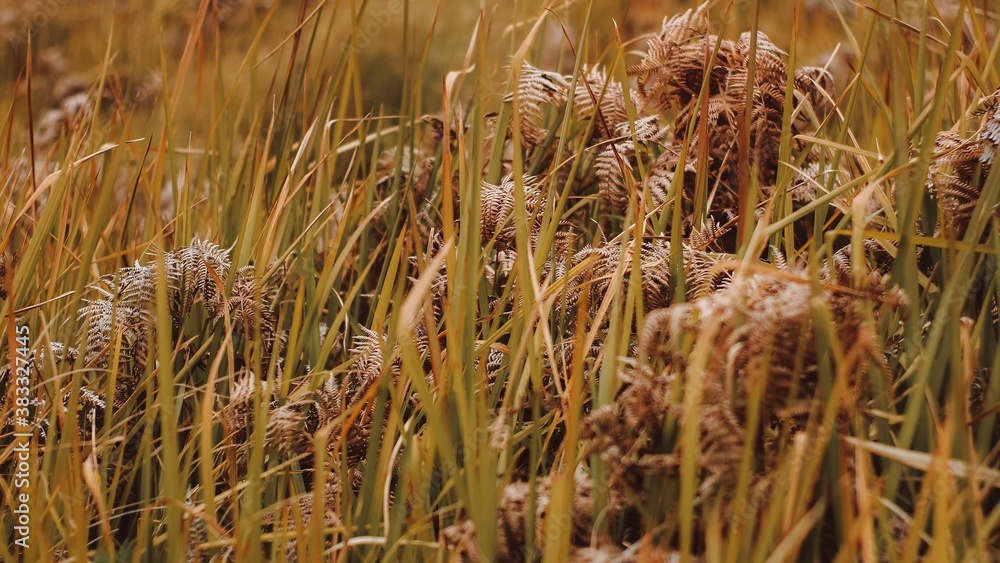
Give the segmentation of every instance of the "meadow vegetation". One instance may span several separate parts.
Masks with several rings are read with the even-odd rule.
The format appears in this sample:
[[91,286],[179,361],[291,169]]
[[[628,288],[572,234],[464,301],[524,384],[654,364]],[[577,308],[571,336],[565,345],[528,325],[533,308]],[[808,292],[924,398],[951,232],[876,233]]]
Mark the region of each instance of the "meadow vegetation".
[[[1000,559],[1000,165],[1000,13],[987,2],[786,1],[772,28],[759,0],[664,7],[644,34],[628,11],[650,12],[649,3],[484,2],[480,10],[399,0],[305,0],[288,4],[231,0],[149,4],[159,33],[128,21],[143,16],[143,2],[123,2],[108,28],[66,34],[66,54],[51,48],[75,3],[28,2],[14,16],[0,81],[0,460],[4,560],[175,561],[457,560],[462,561],[990,561]],[[19,417],[15,380],[23,331],[28,334],[31,417]],[[30,485],[14,485],[17,434],[32,434]],[[16,546],[12,505],[30,494],[31,546]],[[80,53],[96,55],[100,65],[77,72]]]

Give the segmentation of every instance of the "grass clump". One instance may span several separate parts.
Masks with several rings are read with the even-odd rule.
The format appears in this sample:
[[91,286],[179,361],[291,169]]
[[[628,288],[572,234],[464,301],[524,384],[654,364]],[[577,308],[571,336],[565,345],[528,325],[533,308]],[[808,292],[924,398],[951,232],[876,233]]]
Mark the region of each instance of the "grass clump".
[[[16,338],[2,340],[0,466],[13,467],[15,433],[31,432],[33,471],[29,486],[4,485],[5,505],[29,492],[33,527],[31,546],[0,545],[3,558],[98,560],[610,560],[993,560],[1000,554],[998,278],[1000,175],[993,167],[1000,126],[997,15],[962,1],[950,16],[929,3],[918,19],[877,5],[846,12],[831,2],[847,54],[801,64],[810,50],[800,4],[785,33],[722,1],[669,13],[649,36],[620,37],[590,4],[523,5],[479,13],[462,62],[439,79],[438,99],[425,98],[427,62],[440,47],[439,21],[415,17],[418,5],[326,2],[244,7],[202,0],[186,20],[165,28],[156,72],[140,79],[125,75],[144,53],[126,52],[110,28],[94,79],[68,78],[57,54],[27,44],[0,129],[0,311],[5,335],[29,327],[32,421],[15,422]],[[400,26],[399,108],[372,108],[365,48],[389,38],[371,29]],[[12,538],[16,521],[7,513],[0,520]]]

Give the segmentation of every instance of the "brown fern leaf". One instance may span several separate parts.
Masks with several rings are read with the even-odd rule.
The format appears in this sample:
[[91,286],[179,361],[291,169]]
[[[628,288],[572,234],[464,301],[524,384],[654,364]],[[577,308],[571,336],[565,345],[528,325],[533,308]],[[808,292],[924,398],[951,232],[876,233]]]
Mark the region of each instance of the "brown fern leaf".
[[216,278],[224,282],[228,277],[231,263],[227,252],[215,244],[195,237],[189,245],[170,253],[170,259],[166,260],[168,271],[172,268],[177,272],[180,292],[180,315],[185,316],[190,312],[193,302],[200,297],[213,318],[221,318],[225,304],[223,290],[216,281]]
[[[701,474],[700,496],[711,495],[725,502],[735,490],[744,452],[748,406],[755,380],[764,384],[761,408],[763,436],[755,443],[761,464],[753,474],[750,485],[766,494],[769,473],[778,462],[772,428],[781,428],[784,421],[801,423],[814,395],[820,393],[812,311],[813,295],[808,283],[799,283],[785,275],[761,273],[741,279],[693,301],[647,314],[634,361],[630,361],[620,375],[623,386],[614,402],[587,415],[582,436],[586,441],[586,452],[598,454],[613,470],[611,483],[618,483],[641,494],[645,474],[675,475],[680,467],[680,455],[661,446],[667,417],[677,421],[697,420],[699,440],[696,462]],[[858,308],[855,298],[828,291],[821,296],[833,314],[834,334],[845,350],[846,366],[838,366],[850,374],[850,393],[839,407],[848,412],[864,397],[864,380],[871,366],[882,362],[875,331]],[[698,346],[700,339],[709,339],[716,352],[710,355],[696,392],[690,385],[678,390],[689,357],[679,348],[682,339]],[[697,417],[685,417],[685,394],[697,392]]]
[[[612,285],[614,274],[621,264],[623,269],[621,285],[626,288],[633,267],[632,254],[635,245],[631,242],[624,252],[621,244],[610,244],[600,248],[586,247],[573,256],[572,263],[574,267],[588,260],[592,260],[591,266],[582,274],[572,281],[568,291],[571,298],[575,301],[585,279],[590,278],[591,304],[600,303]],[[669,272],[669,241],[657,240],[642,243],[640,261],[644,304],[651,309],[665,307],[669,302],[671,288]]]
[[312,401],[299,400],[290,402],[270,410],[268,414],[265,438],[265,444],[269,452],[277,452],[291,457],[312,451],[311,435],[307,431],[306,426],[309,412],[313,405]]
[[[496,560],[503,562],[523,561],[528,547],[527,534],[530,507],[534,506],[535,512],[532,519],[535,525],[534,536],[536,552],[543,552],[546,544],[546,526],[566,526],[570,534],[571,547],[574,551],[586,549],[591,544],[593,503],[593,485],[586,472],[580,470],[575,473],[575,487],[571,513],[566,516],[565,521],[552,522],[548,521],[549,508],[553,486],[553,476],[540,477],[533,488],[523,481],[511,483],[504,489],[497,508],[498,527]],[[479,561],[474,524],[467,520],[442,530],[442,540],[455,554],[461,556],[463,561]],[[616,516],[621,508],[621,500],[614,492],[606,509],[609,516]]]
[[[515,194],[516,184],[511,176],[507,176],[498,186],[483,182],[481,197],[480,235],[482,244],[486,246],[492,241],[494,250],[513,252],[516,241],[516,227],[513,222],[514,218]],[[526,217],[529,222],[529,243],[532,251],[536,250],[542,233],[543,224],[541,210],[545,203],[537,178],[530,176],[524,176],[523,183]],[[557,257],[564,256],[574,238],[572,225],[561,220],[553,242],[552,254]],[[435,284],[442,288],[447,281],[440,281]]]
[[[534,517],[536,549],[543,553],[545,546],[545,527],[553,524],[546,521],[552,494],[553,478],[547,475],[537,481],[535,487],[531,488],[527,482],[517,482],[509,484],[505,489],[498,504],[498,551],[507,556],[500,559],[513,560],[524,551],[527,541],[528,510],[532,504],[529,497],[535,496],[534,506],[536,513]],[[593,501],[593,486],[589,476],[581,470],[574,475],[575,483],[572,509],[568,522],[563,523],[569,527],[572,545],[579,546],[589,545],[592,525]],[[607,508],[609,516],[615,515],[620,509],[620,499],[612,498]]]
[[243,371],[234,375],[229,400],[220,408],[220,419],[225,440],[225,447],[220,452],[220,464],[227,468],[235,468],[238,472],[245,468],[247,449],[247,439],[251,429],[253,409],[253,396],[260,391],[257,377],[252,372]]
[[[268,515],[267,521],[275,524],[275,532],[288,532],[308,529],[314,518],[314,503],[315,499],[313,493],[305,493],[294,499],[295,508],[287,504],[281,508],[280,516],[276,515]],[[342,489],[342,484],[337,473],[332,470],[328,475],[322,491],[322,519],[324,528],[338,527],[343,525],[340,517]],[[299,547],[296,535],[289,534],[284,553],[284,560],[290,563],[296,563],[304,559],[299,559]],[[334,543],[328,538],[324,540],[324,549],[330,549]]]
[[[678,153],[671,147],[667,147],[659,156],[653,157],[651,151],[642,145],[637,149],[634,141],[628,140],[609,146],[600,152],[595,160],[595,172],[598,179],[598,187],[602,202],[609,208],[624,214],[627,210],[632,191],[641,192],[642,184],[635,171],[641,161],[648,167],[649,185],[651,200],[647,202],[647,209],[657,208],[666,202],[678,161]],[[640,129],[640,123],[636,122],[637,137],[642,138],[638,133],[652,133],[652,128]],[[645,140],[657,141],[660,136],[660,130]],[[694,173],[694,167],[689,165],[684,173]]]
[[[633,490],[635,494],[641,494],[644,475],[677,475],[680,467],[680,455],[659,446],[663,441],[663,430],[668,416],[682,418],[684,411],[683,403],[675,402],[677,379],[673,374],[655,374],[643,365],[626,368],[621,374],[623,386],[615,402],[590,413],[584,421],[582,437],[587,441],[587,451],[597,454],[612,468],[611,485]],[[699,411],[700,436],[697,463],[704,475],[702,493],[706,492],[716,485],[724,485],[733,490],[744,446],[745,429],[734,413],[728,397],[717,383],[709,380],[703,387]]]
[[714,247],[731,229],[730,224],[721,224],[712,217],[708,217],[701,228],[692,230],[688,237],[688,244],[693,248],[700,250],[707,250],[711,247]]
[[984,117],[979,130],[982,154],[980,160],[987,169],[994,163],[998,148],[1000,148],[1000,88],[991,95],[986,98],[982,108],[976,112]]
[[320,387],[315,391],[314,400],[316,419],[313,424],[314,430],[318,428],[324,427],[330,424],[342,415],[345,404],[341,385],[338,378],[331,375],[325,379]]
[[[590,260],[590,265],[581,273],[570,280],[567,290],[567,301],[575,304],[586,287],[591,293],[590,304],[598,306],[610,288],[615,271],[622,265],[622,287],[627,287],[633,270],[634,243],[630,242],[626,248],[616,243],[600,247],[586,247],[572,257],[571,263],[573,267]],[[649,311],[668,306],[673,289],[669,272],[670,242],[662,239],[653,239],[642,243],[640,259],[644,307]],[[702,252],[686,247],[683,253],[686,280],[692,283],[713,260]]]
[[861,287],[855,288],[869,291],[875,294],[880,294],[886,290],[894,259],[893,255],[878,241],[874,239],[864,239],[862,243],[864,264],[857,264],[852,261],[852,247],[849,245],[837,250],[823,268],[823,275],[826,280],[844,287],[855,287],[855,279],[859,268],[863,268],[868,274]]
[[985,99],[983,106],[974,114],[983,117],[976,137],[964,140],[954,131],[943,131],[936,136],[933,160],[928,171],[927,186],[929,193],[940,200],[941,213],[936,232],[952,239],[961,239],[965,234],[974,212],[980,204],[982,189],[991,170],[1000,141],[1000,89]]
[[[146,370],[150,345],[154,340],[157,323],[154,318],[159,261],[152,259],[148,265],[135,264],[104,276],[89,287],[98,294],[98,299],[85,299],[78,318],[89,328],[79,336],[87,365],[98,371],[108,369],[108,362],[117,354],[120,366],[114,401],[116,408],[129,398]],[[273,319],[269,310],[257,300],[252,270],[241,270],[234,287],[234,299],[229,299],[220,283],[228,278],[231,265],[227,252],[216,245],[195,237],[189,246],[163,253],[164,276],[167,282],[172,328],[177,331],[190,313],[195,301],[201,299],[213,320],[219,321],[227,311],[234,313],[236,325],[250,335],[254,335],[259,320],[266,345],[265,354],[269,354],[277,337]],[[120,334],[122,343],[119,350],[110,349]]]
[[986,152],[989,142],[974,139],[964,140],[956,133],[951,131],[943,131],[936,136],[933,160],[928,171],[927,188],[930,194],[939,200],[942,212],[942,216],[938,227],[948,238],[961,239],[979,202],[979,196],[989,170]]
[[6,253],[0,253],[0,299],[6,299],[8,294],[7,291],[7,285],[6,278],[8,270],[8,262],[10,262],[10,269],[13,270],[16,268],[18,256],[16,252],[12,254],[9,260]]
[[573,102],[577,120],[584,123],[594,118],[598,138],[608,138],[621,125],[629,122],[626,103],[627,94],[634,108],[641,108],[642,102],[637,93],[630,89],[626,89],[619,81],[609,78],[603,68],[596,66],[584,72],[584,78],[574,90]]
[[[271,396],[272,392],[269,381],[260,381],[252,371],[244,369],[234,374],[229,399],[220,407],[220,421],[223,429],[224,445],[216,452],[217,464],[222,472],[233,471],[238,475],[244,474],[249,460],[251,444],[249,438],[255,427],[254,397]],[[311,405],[309,401],[295,400],[280,406],[274,399],[266,405],[265,426],[265,446],[269,453],[295,455],[311,450],[311,444],[308,440],[308,436],[300,431],[305,428],[308,410]]]
[[279,333],[276,316],[271,306],[277,291],[277,287],[261,287],[264,283],[256,278],[254,265],[238,268],[230,296],[217,298],[224,301],[234,328],[240,330],[250,342],[259,336],[261,343],[261,369],[268,369],[272,358],[276,360],[277,379],[281,380],[283,359],[281,353],[284,348],[286,337],[284,333]]
[[[706,207],[710,216],[731,218],[739,208],[735,193],[739,180],[739,134],[749,120],[749,166],[757,171],[759,184],[766,195],[772,193],[777,176],[788,71],[786,63],[787,55],[762,33],[757,34],[755,47],[750,33],[744,33],[736,43],[707,33],[706,4],[697,9],[665,22],[663,32],[649,41],[646,58],[630,71],[638,77],[639,91],[646,103],[662,112],[675,112],[674,143],[690,143],[688,154],[696,160],[706,157],[709,185],[717,187],[714,197]],[[826,70],[810,67],[795,74],[797,105],[793,114],[792,133],[797,134],[823,119],[831,109],[832,76]],[[795,186],[796,201],[811,201],[813,186],[801,182]],[[685,178],[685,213],[693,212],[688,206],[695,195],[692,183]],[[611,177],[603,187],[619,205],[623,198],[608,188],[616,186]],[[755,52],[754,81],[748,85],[750,52]],[[698,99],[704,82],[708,85],[703,106]],[[706,66],[710,75],[705,81]]]
[[[774,44],[764,32],[757,32],[755,84],[783,84],[787,77],[787,69],[784,61],[789,56]],[[739,59],[744,62],[750,58],[753,37],[751,32],[743,32],[735,46]]]
[[682,14],[664,19],[661,30],[654,40],[650,40],[650,57],[665,60],[671,55],[673,47],[677,45],[682,45],[702,36],[706,33],[708,25],[708,8],[709,2],[704,2],[696,8],[688,10]]
[[85,304],[79,312],[79,319],[83,321],[88,328],[81,335],[80,349],[85,350],[85,361],[93,370],[102,371],[108,369],[109,363],[114,355],[111,346],[121,334],[121,345],[117,352],[120,367],[116,384],[114,403],[116,408],[130,397],[146,368],[148,362],[149,340],[152,332],[155,337],[155,326],[151,321],[150,313],[147,309],[122,303],[118,300],[98,299],[100,300],[84,300]]
[[631,191],[630,186],[635,185],[636,179],[633,174],[633,162],[636,155],[634,144],[630,141],[626,141],[608,147],[600,152],[595,161],[595,167],[601,199],[608,208],[624,213],[628,206]]
[[[525,144],[529,146],[535,146],[542,142],[549,133],[544,127],[546,108],[565,104],[569,95],[569,84],[563,75],[556,73],[542,70],[525,63],[520,70],[517,89],[521,121],[520,131]],[[513,102],[513,95],[506,97],[505,102]]]
[[[516,184],[511,176],[507,176],[499,185],[494,185],[484,181],[482,185],[481,196],[480,232],[481,240],[484,245],[495,238],[494,247],[498,249],[512,249],[516,232],[513,223]],[[532,216],[540,201],[540,194],[536,178],[531,176],[525,176],[522,182],[524,193],[524,199],[528,216]]]
[[[77,414],[77,423],[82,439],[92,439],[104,424],[104,419],[107,412],[107,403],[103,393],[97,393],[85,387],[81,387],[80,391]],[[68,403],[69,397],[69,393],[64,394],[64,407]]]
[[350,351],[354,361],[346,379],[344,388],[345,398],[348,404],[353,404],[356,399],[367,391],[371,385],[375,383],[382,374],[385,364],[383,352],[387,340],[385,336],[364,327],[359,327],[361,332],[354,337]]
[[[638,85],[643,98],[662,112],[674,106],[685,106],[697,93],[700,86],[704,57],[699,52],[697,41],[706,37],[708,26],[708,1],[696,8],[671,18],[665,19],[661,31],[649,41],[646,58],[638,65],[628,70],[629,75],[638,77]],[[713,72],[713,80],[717,81],[719,77]]]
[[[710,170],[715,174],[735,167],[737,131],[740,126],[739,111],[745,104],[730,96],[719,95],[708,98],[707,113],[703,114],[702,110],[693,103],[680,108],[674,125],[678,142],[687,139],[691,119],[696,118],[703,121],[708,130],[707,136]],[[690,139],[689,155],[699,155],[701,138],[697,129]],[[746,72],[733,70],[732,73]]]
[[[685,334],[712,339],[728,354],[715,357],[707,368],[708,376],[721,382],[735,398],[734,411],[742,417],[751,393],[751,386],[761,374],[767,373],[767,381],[763,396],[763,416],[770,424],[806,407],[818,390],[818,367],[812,309],[813,295],[809,285],[783,276],[761,273],[734,282],[721,290],[690,302],[649,314],[640,339],[640,359],[648,356],[653,361],[684,368],[685,357],[674,352],[676,339]],[[835,333],[844,349],[851,350],[849,364],[843,367],[851,376],[851,400],[840,406],[846,410],[854,408],[863,395],[869,366],[882,367],[881,344],[877,339],[875,330],[861,313],[858,300],[845,294],[830,290],[823,293],[823,300],[833,316]]]
[[[330,432],[327,446],[329,454],[339,447],[347,451],[348,469],[356,469],[367,453],[368,443],[374,433],[381,436],[382,428],[373,428],[373,409],[374,401],[369,392],[383,374],[394,378],[399,376],[401,365],[397,346],[390,350],[385,350],[387,343],[386,336],[361,326],[361,332],[353,338],[351,350],[352,362],[347,374],[341,379],[334,375],[329,376],[314,395],[315,414],[306,423],[307,431],[312,434],[323,428]],[[413,329],[413,338],[419,353],[424,354],[428,348],[427,332],[422,326]],[[357,413],[349,427],[344,430],[342,417],[349,413]]]
[[[707,91],[711,97],[724,92],[730,69],[734,67],[733,60],[738,58],[733,41],[721,40],[715,36],[708,36],[696,43],[676,44],[668,48],[659,46],[659,50],[670,51],[672,55],[662,58],[652,53],[637,67],[631,69],[636,72],[640,93],[647,104],[661,112],[677,111],[696,101],[704,80],[705,60],[719,45],[715,65],[710,69]],[[656,52],[651,41],[650,53]]]
[[[674,178],[678,172],[679,156],[672,148],[668,148],[653,161],[648,170],[648,183],[650,198],[646,205],[647,210],[652,210],[660,208],[667,203]],[[683,168],[682,172],[683,176],[681,185],[693,185],[693,178],[696,173],[696,169],[692,161],[688,161]]]

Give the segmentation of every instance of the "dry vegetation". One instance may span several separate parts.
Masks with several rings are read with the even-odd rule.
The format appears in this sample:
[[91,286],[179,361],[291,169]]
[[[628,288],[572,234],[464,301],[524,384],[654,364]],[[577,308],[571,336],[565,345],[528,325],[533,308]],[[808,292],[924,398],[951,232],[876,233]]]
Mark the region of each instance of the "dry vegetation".
[[[32,546],[0,545],[4,560],[322,560],[825,561],[996,560],[1000,555],[1000,284],[1000,172],[993,169],[1000,138],[1000,15],[975,2],[927,3],[920,15],[831,4],[852,55],[806,67],[797,53],[808,35],[799,1],[788,44],[777,46],[751,16],[747,29],[733,29],[724,0],[667,14],[659,31],[638,39],[593,32],[597,15],[586,3],[523,8],[516,25],[500,31],[483,12],[460,69],[443,76],[438,102],[422,99],[423,66],[436,44],[407,25],[414,3],[350,7],[352,38],[335,50],[330,33],[347,5],[302,1],[294,24],[266,49],[263,30],[281,20],[278,8],[207,0],[198,5],[173,63],[132,83],[118,74],[110,46],[93,83],[71,74],[53,51],[24,48],[0,129],[0,314],[2,322],[0,470],[13,473],[15,432],[33,431]],[[399,115],[376,114],[363,105],[360,45],[390,39],[369,31],[385,15],[405,20]],[[15,421],[12,376],[18,326],[29,326],[34,420]],[[219,54],[234,13],[261,30],[237,64]],[[553,68],[529,64],[538,52],[561,43]],[[28,76],[48,86],[39,111]],[[4,507],[20,491],[3,482]],[[15,521],[5,510],[0,519],[9,538]]]

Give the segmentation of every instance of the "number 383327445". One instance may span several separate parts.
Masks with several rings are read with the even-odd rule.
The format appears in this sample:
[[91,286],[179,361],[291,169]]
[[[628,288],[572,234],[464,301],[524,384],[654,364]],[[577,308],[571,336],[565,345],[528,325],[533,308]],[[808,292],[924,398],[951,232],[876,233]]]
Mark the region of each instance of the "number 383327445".
[[15,417],[20,418],[27,418],[31,401],[29,397],[30,391],[29,338],[29,329],[27,325],[23,325],[16,328],[17,335],[16,339],[18,346],[16,351],[15,382]]

